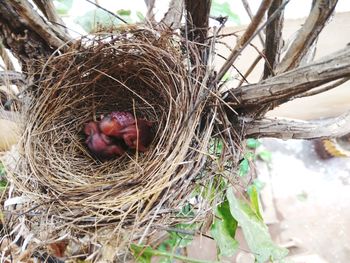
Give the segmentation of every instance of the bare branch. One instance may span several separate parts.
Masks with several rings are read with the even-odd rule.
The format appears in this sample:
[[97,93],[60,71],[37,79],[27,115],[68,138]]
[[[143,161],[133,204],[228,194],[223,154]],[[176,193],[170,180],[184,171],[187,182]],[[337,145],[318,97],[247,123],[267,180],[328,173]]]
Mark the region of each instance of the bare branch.
[[348,77],[335,81],[335,82],[328,85],[324,87],[316,88],[318,89],[313,90],[300,94],[297,95],[292,98],[294,99],[299,98],[312,96],[328,91],[337,87],[341,85],[350,80],[350,78]]
[[[275,74],[271,69],[272,67],[273,71],[275,67],[279,60],[280,50],[282,43],[282,37],[283,19],[284,21],[283,14],[282,10],[271,22],[266,29],[265,53],[267,60],[264,67],[263,79],[265,79],[269,76]],[[283,0],[274,0],[268,11],[268,17],[271,17],[274,12],[282,5]]]
[[[254,17],[252,12],[248,1],[246,0],[242,0],[243,5],[246,10],[247,13],[251,21],[253,18]],[[263,41],[263,36],[262,32],[259,32],[258,36],[260,41],[263,47],[264,45],[265,47],[264,39]]]
[[29,27],[44,39],[45,39],[48,44],[53,47],[58,48],[64,45],[64,43],[71,39],[67,39],[65,35],[60,34],[60,32],[55,31],[50,25],[46,23],[44,19],[34,10],[32,5],[26,0],[15,0],[10,2],[11,4],[19,14],[19,15],[24,22]]
[[262,58],[263,57],[259,54],[255,60],[253,62],[244,75],[244,77],[243,77],[238,85],[238,87],[242,86],[243,82],[246,81],[246,80],[251,73],[257,65]]
[[182,18],[183,8],[184,3],[183,0],[171,0],[168,11],[166,13],[161,21],[161,23],[163,23],[169,27],[175,29],[181,28],[180,27],[180,23]]
[[337,79],[350,76],[350,46],[347,46],[346,48],[321,59],[311,64],[304,66],[265,80],[259,83],[250,85],[246,85],[236,89],[232,89],[225,100],[232,108],[252,107],[265,104],[269,102],[282,103],[296,95]]
[[187,12],[187,16],[186,21],[188,28],[188,39],[201,43],[205,43],[204,42],[207,36],[209,16],[211,4],[211,0],[185,0],[185,7]]
[[281,119],[275,118],[273,119],[267,118],[246,123],[246,137],[269,137],[287,139],[313,139],[320,138],[339,137],[350,133],[350,112],[349,112],[337,117],[324,120],[306,121]]
[[315,4],[311,11],[302,28],[298,32],[298,34],[290,46],[283,59],[276,69],[276,72],[281,73],[293,68],[297,67],[304,56],[307,52],[309,48],[317,38],[319,34],[325,26],[327,21],[333,12],[338,1],[336,0],[316,0]]
[[[66,33],[65,27],[65,23],[57,13],[56,11],[52,0],[33,0],[40,10],[45,16],[48,20],[50,22],[54,24],[52,26],[56,27],[56,30],[60,32],[63,35],[67,34]],[[56,26],[57,25],[62,25],[62,27]],[[68,35],[67,37],[66,35],[65,38],[69,39]]]
[[153,11],[155,4],[155,0],[144,0],[147,7],[147,11],[146,18],[151,21],[155,20],[154,19],[154,15]]
[[47,39],[42,37],[30,26],[26,20],[21,18],[22,14],[20,10],[17,10],[11,5],[12,1],[0,1],[0,36],[2,39],[4,46],[10,50],[19,60],[23,65],[30,64],[28,65],[34,64],[35,60],[51,55],[55,49],[48,43]]
[[241,52],[251,41],[255,35],[254,33],[259,32],[262,28],[262,27],[257,32],[257,29],[259,25],[263,18],[266,11],[269,7],[272,1],[273,0],[263,0],[256,14],[249,25],[242,37],[239,39],[227,60],[226,61],[219,71],[216,78],[216,82],[220,81],[221,79],[229,69],[237,58]]

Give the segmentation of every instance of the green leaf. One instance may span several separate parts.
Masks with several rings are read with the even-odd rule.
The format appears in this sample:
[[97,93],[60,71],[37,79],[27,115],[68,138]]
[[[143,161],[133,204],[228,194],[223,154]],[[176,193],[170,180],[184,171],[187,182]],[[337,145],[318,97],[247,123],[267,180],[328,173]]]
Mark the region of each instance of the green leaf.
[[145,19],[145,17],[142,12],[138,11],[136,11],[136,16],[138,17],[139,21],[144,21]]
[[252,184],[247,187],[247,192],[250,196],[253,186],[255,189],[258,193],[264,188],[265,185],[266,184],[258,179],[254,179],[252,183]]
[[4,177],[6,174],[6,170],[4,165],[2,165],[4,164],[0,162],[0,177]]
[[66,15],[68,14],[70,9],[71,9],[73,4],[73,0],[54,0],[54,2],[53,2],[55,6],[56,10],[59,15]]
[[134,244],[131,244],[130,248],[136,260],[136,262],[141,263],[150,263],[151,261],[152,256],[166,257],[170,259],[176,259],[180,261],[178,262],[199,263],[212,263],[211,261],[201,260],[199,260],[183,256],[158,250],[152,249],[151,247],[147,246],[142,246]]
[[257,190],[254,185],[251,185],[250,190],[248,193],[250,198],[251,206],[252,209],[260,220],[263,222],[263,218],[260,212],[259,203],[259,195]]
[[261,145],[261,142],[255,139],[251,138],[250,138],[246,140],[246,144],[248,148],[255,149]]
[[214,222],[211,228],[211,233],[218,246],[220,256],[221,255],[230,257],[234,255],[239,245],[237,241],[234,239],[237,226],[237,222],[232,216],[230,212],[229,204],[227,200],[226,200],[216,208],[216,216],[219,218],[215,218]]
[[193,240],[193,234],[188,234],[180,232],[181,230],[187,231],[192,232],[192,231],[197,229],[198,225],[196,224],[177,224],[175,228],[179,230],[180,230],[179,232],[175,231],[168,232],[170,232],[169,245],[171,244],[173,247],[182,248],[188,246]]
[[238,15],[231,11],[231,8],[228,2],[220,3],[216,2],[218,1],[213,1],[210,12],[211,15],[214,16],[218,17],[221,16],[227,16],[229,21],[233,22],[237,24],[240,24],[240,20],[238,16]]
[[256,156],[254,152],[248,151],[250,152],[247,152],[244,156],[245,159],[250,160],[250,161],[255,159]]
[[247,175],[250,169],[249,162],[245,157],[240,163],[239,166],[239,171],[238,173],[240,177],[242,177]]
[[209,148],[209,152],[210,154],[219,155],[222,153],[223,147],[224,146],[223,141],[219,138],[213,138],[215,139],[211,139]]
[[226,72],[222,78],[221,81],[227,81],[232,78],[231,77],[231,76],[229,72]]
[[152,248],[144,246],[139,246],[135,244],[131,244],[131,248],[130,246],[131,251],[134,256],[137,263],[151,263],[151,259],[154,254],[154,250]]
[[[100,9],[95,9],[87,12],[82,16],[78,17],[74,20],[74,22],[80,25],[86,32],[90,33],[94,32],[100,28],[103,27],[108,28],[121,23],[121,21],[117,18],[105,11]],[[127,17],[121,16],[126,20],[130,20],[128,16]]]
[[2,191],[6,190],[8,184],[7,180],[3,179],[1,179],[0,182],[0,191]]
[[257,156],[262,160],[268,163],[270,163],[272,159],[272,153],[269,151],[263,150],[265,151],[261,151],[257,153]]
[[251,251],[255,256],[257,262],[265,262],[269,260],[278,260],[284,258],[288,253],[288,249],[281,248],[274,244],[271,238],[267,227],[252,209],[250,205],[243,201],[236,198],[232,187],[227,190],[227,197],[229,202],[230,210],[231,214],[237,221],[241,227],[247,243]]
[[131,14],[131,10],[121,9],[120,9],[116,11],[117,14],[121,16],[130,16]]

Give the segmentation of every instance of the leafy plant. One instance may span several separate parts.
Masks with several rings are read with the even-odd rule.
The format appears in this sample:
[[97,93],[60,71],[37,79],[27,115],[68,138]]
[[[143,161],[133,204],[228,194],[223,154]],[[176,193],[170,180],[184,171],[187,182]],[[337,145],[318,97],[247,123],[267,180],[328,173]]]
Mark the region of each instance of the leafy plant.
[[8,183],[7,182],[5,179],[1,179],[0,182],[0,191],[4,191],[6,188]]
[[259,147],[260,145],[261,147],[261,142],[259,140],[252,138],[248,138],[246,141],[246,146],[251,149],[255,149]]
[[222,256],[229,256],[227,257],[233,256],[237,249],[239,244],[235,239],[235,234],[237,227],[237,221],[233,218],[231,214],[229,205],[228,200],[226,200],[217,207],[215,213],[216,217],[211,227],[211,233],[218,246],[218,253],[219,257]]
[[136,262],[141,263],[151,263],[152,256],[156,256],[166,258],[173,260],[173,259],[180,260],[180,262],[191,263],[213,263],[212,261],[200,260],[195,259],[176,254],[171,253],[152,248],[148,246],[137,245],[135,244],[131,244],[131,251],[133,254],[136,260]]
[[5,177],[6,173],[6,170],[3,164],[0,161],[0,191],[4,191],[6,188],[8,184],[8,183]]
[[267,226],[263,222],[261,216],[257,213],[255,205],[249,204],[245,201],[238,199],[234,194],[233,188],[229,188],[227,191],[227,198],[229,203],[231,215],[236,219],[243,231],[244,236],[247,243],[251,251],[254,255],[257,262],[265,262],[269,260],[278,260],[284,258],[288,254],[288,250],[275,245],[271,238]]

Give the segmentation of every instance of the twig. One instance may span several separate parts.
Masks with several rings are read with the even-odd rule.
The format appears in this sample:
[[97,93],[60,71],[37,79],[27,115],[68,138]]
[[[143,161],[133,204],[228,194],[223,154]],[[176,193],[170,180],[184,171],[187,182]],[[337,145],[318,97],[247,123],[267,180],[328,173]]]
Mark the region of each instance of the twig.
[[[251,21],[252,21],[253,17],[253,13],[252,12],[249,4],[247,0],[242,0],[242,3]],[[263,47],[264,45],[265,47],[265,41],[264,43],[262,32],[259,32],[258,36],[260,41]]]
[[189,35],[188,37],[190,41],[194,41],[199,43],[203,43],[207,37],[208,27],[209,16],[211,4],[211,0],[198,0],[194,1],[190,0],[185,0],[186,16],[186,22],[188,25],[188,31]]
[[291,0],[286,0],[280,8],[276,10],[272,16],[257,30],[256,29],[262,19],[265,12],[270,5],[272,0],[264,0],[261,4],[257,13],[244,34],[238,42],[226,62],[221,68],[216,78],[216,82],[220,81],[220,80],[229,69],[241,52],[251,41],[257,34],[259,32],[275,18],[284,8],[289,2]]
[[116,14],[101,6],[95,2],[94,2],[90,0],[84,0],[88,2],[89,2],[89,3],[94,5],[98,8],[106,12],[115,17],[121,21],[126,24],[128,24],[125,20]]
[[339,137],[350,133],[350,111],[337,117],[324,120],[309,121],[291,120],[275,118],[273,119],[267,118],[246,123],[246,137],[268,137],[288,139],[313,139],[320,138]]
[[254,60],[252,64],[249,68],[244,75],[244,76],[241,80],[238,86],[237,87],[243,86],[242,85],[244,81],[247,83],[248,83],[247,79],[250,74],[254,69],[260,60],[261,60],[262,56],[259,54],[255,60]]
[[293,97],[293,99],[305,97],[313,96],[327,91],[337,87],[350,80],[350,78],[345,78],[338,80],[331,84],[324,87],[319,88],[315,90],[311,90],[311,91],[300,94],[297,95]]
[[316,0],[316,2],[304,24],[302,28],[298,32],[298,34],[290,46],[289,50],[286,53],[280,64],[276,67],[276,73],[281,73],[293,68],[297,67],[304,56],[307,52],[309,48],[317,38],[319,34],[326,24],[326,22],[332,14],[337,3],[337,0]]

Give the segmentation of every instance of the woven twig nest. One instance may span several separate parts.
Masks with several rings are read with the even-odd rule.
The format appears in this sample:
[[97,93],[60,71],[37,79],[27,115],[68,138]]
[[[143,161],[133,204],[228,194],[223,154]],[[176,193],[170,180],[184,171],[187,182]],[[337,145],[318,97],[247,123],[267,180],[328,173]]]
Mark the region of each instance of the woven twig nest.
[[[135,241],[146,243],[158,226],[167,226],[189,219],[176,217],[180,209],[189,199],[189,195],[197,183],[210,177],[202,168],[207,164],[208,151],[215,120],[219,119],[217,97],[212,95],[216,90],[209,91],[207,87],[212,72],[202,66],[195,46],[170,32],[147,29],[138,27],[120,29],[116,34],[101,34],[92,38],[83,38],[66,52],[54,54],[43,66],[39,82],[28,95],[28,102],[24,111],[24,135],[20,145],[21,159],[11,179],[14,184],[12,196],[21,195],[21,205],[9,206],[10,213],[20,215],[12,219],[14,224],[20,223],[32,234],[31,238],[38,241],[38,245],[47,244],[59,238],[70,237],[76,240],[86,236],[100,243],[99,237],[104,235],[106,240],[115,240],[116,251],[125,249],[128,244]],[[82,130],[86,123],[112,111],[127,111],[142,119],[147,119],[153,123],[155,138],[145,153],[131,152],[113,160],[103,161],[93,158],[86,147]],[[197,219],[203,214],[197,213]]]

